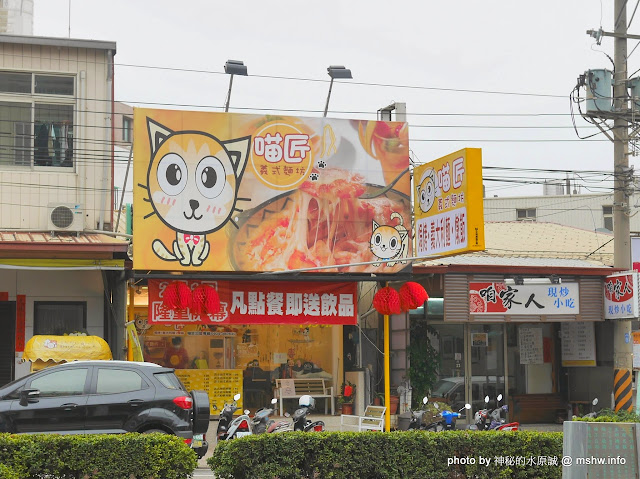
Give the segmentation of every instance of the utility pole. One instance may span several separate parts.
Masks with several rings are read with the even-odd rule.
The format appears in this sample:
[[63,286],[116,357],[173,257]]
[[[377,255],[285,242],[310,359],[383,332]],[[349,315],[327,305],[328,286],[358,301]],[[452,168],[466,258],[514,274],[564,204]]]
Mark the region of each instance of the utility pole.
[[[626,8],[627,0],[614,0],[614,64],[613,91],[614,119],[613,141],[614,145],[614,203],[613,207],[614,225],[614,266],[629,271],[632,267],[631,261],[629,207],[629,194],[628,123],[624,116],[628,109],[627,82],[627,17]],[[633,347],[631,337],[631,320],[614,320],[614,398],[615,410],[632,411],[632,383]]]

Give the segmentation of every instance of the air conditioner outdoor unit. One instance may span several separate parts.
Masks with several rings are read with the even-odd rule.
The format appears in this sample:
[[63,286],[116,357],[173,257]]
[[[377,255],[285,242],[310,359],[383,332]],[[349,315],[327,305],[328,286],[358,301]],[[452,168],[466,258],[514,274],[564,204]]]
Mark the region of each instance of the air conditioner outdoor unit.
[[49,203],[48,206],[47,216],[48,222],[48,230],[53,231],[60,231],[79,232],[84,230],[84,212],[82,204],[66,203]]

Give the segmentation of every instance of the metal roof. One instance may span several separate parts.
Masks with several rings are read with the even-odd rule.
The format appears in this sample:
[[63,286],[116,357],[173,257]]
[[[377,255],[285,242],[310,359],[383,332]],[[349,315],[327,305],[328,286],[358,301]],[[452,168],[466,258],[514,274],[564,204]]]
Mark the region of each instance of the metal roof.
[[485,222],[485,251],[469,253],[416,262],[413,267],[418,269],[442,266],[452,266],[457,270],[460,265],[474,266],[478,269],[498,269],[518,267],[531,268],[559,268],[608,269],[614,265],[613,248],[613,235],[556,224],[525,221],[513,222]]
[[96,40],[77,39],[53,37],[45,37],[18,35],[0,34],[0,43],[24,44],[73,48],[79,48],[105,50],[111,50],[116,51],[116,42]]

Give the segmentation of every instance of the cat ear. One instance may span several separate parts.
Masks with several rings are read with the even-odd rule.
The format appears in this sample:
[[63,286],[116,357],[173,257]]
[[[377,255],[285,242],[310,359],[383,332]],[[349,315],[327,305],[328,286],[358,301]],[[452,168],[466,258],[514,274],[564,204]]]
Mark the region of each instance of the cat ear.
[[242,177],[247,161],[251,144],[251,136],[239,138],[222,142],[228,153],[234,168],[236,174],[236,178],[240,179]]
[[373,230],[377,230],[375,229],[379,228],[379,224],[374,220],[372,220],[373,222]]
[[147,118],[147,124],[152,155],[154,155],[160,146],[161,143],[174,132],[172,131],[148,117]]

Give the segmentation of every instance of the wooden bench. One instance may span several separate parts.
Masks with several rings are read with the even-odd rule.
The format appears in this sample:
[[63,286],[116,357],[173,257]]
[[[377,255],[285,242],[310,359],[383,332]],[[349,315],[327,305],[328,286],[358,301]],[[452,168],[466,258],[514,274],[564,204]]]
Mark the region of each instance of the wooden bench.
[[550,393],[546,394],[535,394],[513,395],[512,398],[513,408],[509,411],[513,413],[512,420],[523,423],[532,422],[555,422],[559,412],[561,411],[566,414],[567,403],[558,393]]
[[315,398],[325,398],[325,414],[328,414],[328,405],[330,402],[331,408],[331,414],[334,415],[334,396],[333,387],[328,386],[325,379],[321,378],[294,378],[292,379],[276,379],[276,385],[275,394],[279,401],[280,409],[280,415],[283,416],[283,399],[298,399],[304,395],[309,395]]
[[354,415],[341,415],[341,430],[344,431],[345,427],[350,428],[355,428],[359,431],[371,430],[382,431],[384,430],[384,426],[386,407],[382,406],[376,406],[368,405],[365,410],[364,415],[360,416]]

